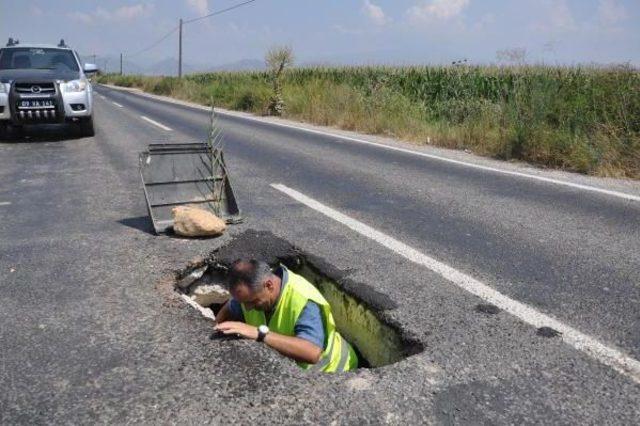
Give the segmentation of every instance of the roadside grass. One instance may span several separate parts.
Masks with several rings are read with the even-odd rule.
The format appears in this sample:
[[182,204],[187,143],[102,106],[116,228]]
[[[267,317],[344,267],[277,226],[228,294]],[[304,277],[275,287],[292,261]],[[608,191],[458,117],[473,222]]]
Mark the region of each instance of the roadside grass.
[[[640,178],[640,71],[630,66],[578,67],[525,66],[521,67],[464,66],[460,67],[388,67],[296,68],[285,71],[283,77],[284,117],[371,134],[385,135],[417,143],[460,149],[468,149],[478,154],[506,160],[515,159],[542,166],[602,176]],[[106,75],[99,78],[100,82],[139,88],[148,92],[209,105],[213,99],[216,106],[265,115],[271,94],[271,83],[267,72],[221,72],[191,75],[184,78]]]

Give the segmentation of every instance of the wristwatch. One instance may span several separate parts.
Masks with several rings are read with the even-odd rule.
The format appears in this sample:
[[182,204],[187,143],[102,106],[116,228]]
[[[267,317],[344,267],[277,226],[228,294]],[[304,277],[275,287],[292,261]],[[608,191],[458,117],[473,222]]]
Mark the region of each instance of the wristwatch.
[[263,342],[266,336],[269,332],[270,331],[267,325],[260,325],[258,328],[258,336],[256,340],[259,342]]

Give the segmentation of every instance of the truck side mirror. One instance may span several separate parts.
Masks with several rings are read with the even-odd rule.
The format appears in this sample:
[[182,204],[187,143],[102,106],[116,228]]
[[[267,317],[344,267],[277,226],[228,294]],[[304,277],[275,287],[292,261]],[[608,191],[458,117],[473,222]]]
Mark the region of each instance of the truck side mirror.
[[98,72],[98,67],[94,64],[85,63],[83,69],[84,73],[89,74]]

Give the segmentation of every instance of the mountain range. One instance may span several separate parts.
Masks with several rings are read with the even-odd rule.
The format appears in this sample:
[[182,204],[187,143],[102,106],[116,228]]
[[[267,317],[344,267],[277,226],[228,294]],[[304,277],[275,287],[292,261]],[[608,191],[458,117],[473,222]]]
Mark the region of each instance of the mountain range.
[[[255,59],[243,59],[238,61],[217,65],[193,63],[189,63],[183,62],[183,74],[229,71],[260,71],[265,69],[264,61]],[[178,72],[178,63],[177,58],[168,58],[146,65],[124,58],[122,66],[124,74],[135,74],[165,76],[176,76]],[[101,57],[96,55],[95,62],[101,71],[108,73],[120,72],[120,58],[113,56]],[[94,56],[82,57],[85,62],[94,62]]]

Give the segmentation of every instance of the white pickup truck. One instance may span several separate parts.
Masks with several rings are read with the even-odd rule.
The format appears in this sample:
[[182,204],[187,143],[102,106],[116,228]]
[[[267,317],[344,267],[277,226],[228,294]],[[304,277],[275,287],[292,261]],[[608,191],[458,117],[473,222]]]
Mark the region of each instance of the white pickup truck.
[[6,46],[0,49],[0,138],[4,138],[8,131],[15,130],[27,125],[71,122],[78,127],[82,136],[94,136],[92,86],[86,75],[97,72],[97,67],[93,64],[81,64],[78,54],[61,41],[59,45],[22,44],[10,38]]

